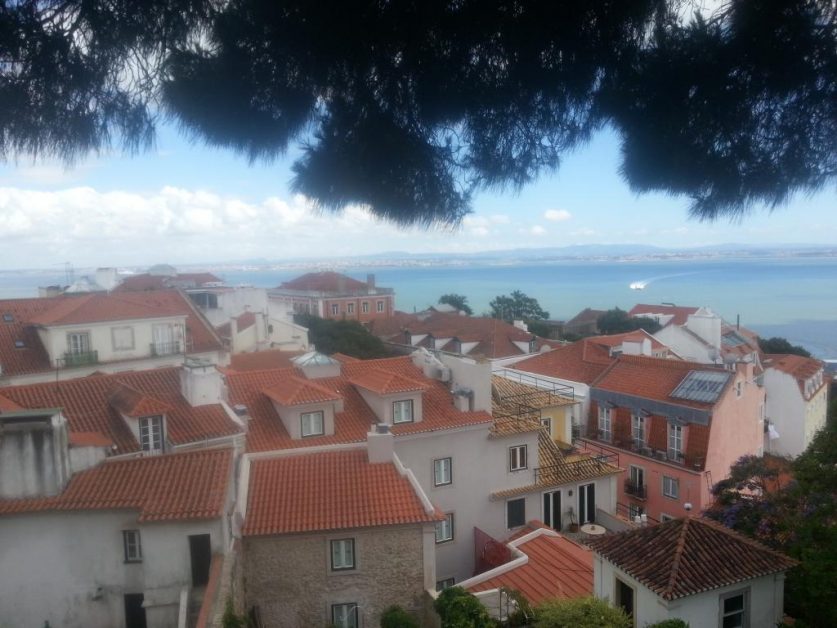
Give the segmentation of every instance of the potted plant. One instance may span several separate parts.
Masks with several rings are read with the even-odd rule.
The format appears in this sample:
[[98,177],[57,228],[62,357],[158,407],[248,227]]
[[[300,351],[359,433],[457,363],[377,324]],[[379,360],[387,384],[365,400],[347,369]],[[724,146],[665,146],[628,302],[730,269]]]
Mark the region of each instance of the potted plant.
[[572,533],[578,532],[579,527],[577,523],[575,518],[574,509],[570,507],[567,514],[570,520],[570,523],[568,527],[569,532],[574,532]]

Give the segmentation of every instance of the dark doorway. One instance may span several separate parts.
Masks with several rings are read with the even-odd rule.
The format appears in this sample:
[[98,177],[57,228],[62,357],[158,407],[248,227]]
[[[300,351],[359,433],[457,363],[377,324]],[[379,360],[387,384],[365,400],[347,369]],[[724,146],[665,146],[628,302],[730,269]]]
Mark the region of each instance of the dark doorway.
[[211,547],[209,534],[189,536],[192,577],[193,586],[197,587],[206,585],[208,581],[211,559]]
[[634,589],[618,578],[616,578],[616,605],[620,607],[633,619],[634,615]]
[[595,483],[585,485],[581,485],[578,492],[579,504],[579,524],[594,523],[596,514],[595,489]]
[[125,594],[124,599],[125,615],[126,623],[125,621],[126,628],[147,628],[145,609],[143,608],[144,596],[141,592],[137,594]]
[[543,520],[545,524],[555,529],[560,531],[562,527],[561,490],[558,491],[543,493]]

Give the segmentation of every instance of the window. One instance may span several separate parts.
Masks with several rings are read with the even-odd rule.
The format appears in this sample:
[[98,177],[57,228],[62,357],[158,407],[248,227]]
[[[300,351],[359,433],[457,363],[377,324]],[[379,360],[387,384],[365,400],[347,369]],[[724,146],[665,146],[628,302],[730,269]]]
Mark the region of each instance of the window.
[[358,604],[353,602],[332,605],[332,618],[331,622],[335,628],[358,628]]
[[338,315],[339,313],[339,304],[332,304],[331,307],[331,311],[332,315]]
[[627,493],[637,498],[645,499],[646,497],[645,475],[642,467],[631,465],[629,468],[629,479],[625,487]]
[[130,350],[134,349],[134,333],[132,327],[115,327],[111,329],[113,349],[116,351],[123,350]]
[[316,412],[303,413],[300,415],[301,421],[301,433],[302,437],[314,436],[324,434],[324,426],[323,411],[318,411]]
[[448,457],[446,458],[438,459],[434,460],[434,486],[440,486],[452,484],[452,458]]
[[634,521],[636,517],[640,517],[645,512],[643,507],[633,503],[629,505],[629,516],[631,521]]
[[525,505],[525,497],[506,501],[507,509],[507,527],[510,529],[522,526],[526,524]]
[[646,421],[645,417],[639,414],[632,414],[632,437],[634,445],[638,448],[642,448],[646,446]]
[[84,332],[67,333],[67,339],[68,353],[75,355],[90,353],[90,344],[89,333]]
[[123,530],[124,561],[129,563],[134,562],[142,562],[142,557],[141,546],[139,530]]
[[377,312],[382,313],[380,312],[384,312],[384,301],[379,301],[381,300],[377,301]]
[[9,313],[8,312],[3,314],[3,321],[6,322],[14,322],[14,315],[11,313]]
[[368,313],[369,311],[369,302],[365,301],[361,303],[361,309],[363,313]]
[[354,314],[355,306],[355,304],[353,303],[348,303],[347,306],[347,313],[352,314]]
[[445,519],[436,523],[435,534],[435,540],[437,544],[447,542],[453,540],[454,536],[454,517],[453,513],[445,513]]
[[541,425],[545,428],[546,428],[548,434],[552,435],[552,421],[551,417],[546,416],[548,417],[543,417],[540,419]]
[[18,339],[14,342],[15,348],[21,349],[19,348],[24,348],[26,347],[25,342],[24,340]]
[[517,446],[509,447],[509,471],[517,471],[526,469],[528,464],[527,455],[527,445],[521,445]]
[[660,518],[660,522],[662,523],[673,520],[674,518],[673,516],[663,513],[661,513]]
[[413,400],[407,399],[409,400],[401,400],[393,402],[393,423],[402,423],[413,422]]
[[666,476],[663,476],[663,484],[662,488],[663,494],[666,497],[674,499],[679,499],[679,479]]
[[598,424],[599,436],[601,440],[609,442],[611,439],[611,414],[610,409],[602,406],[600,406],[598,410]]
[[331,549],[331,569],[335,571],[344,570],[350,570],[355,568],[355,546],[354,539],[341,539],[330,541]]
[[451,577],[452,578],[447,578],[436,582],[436,591],[439,592],[447,588],[455,586],[455,578]]
[[683,429],[681,425],[669,424],[668,439],[668,457],[673,460],[679,460],[682,458],[683,442]]
[[736,382],[736,397],[739,398],[742,396],[743,392],[743,384],[741,381],[737,381],[739,382]]
[[140,442],[142,450],[148,452],[157,454],[163,451],[162,416],[153,416],[151,417],[143,417],[139,419],[139,426]]
[[725,594],[720,597],[720,617],[719,626],[722,628],[749,628],[749,590],[743,590]]

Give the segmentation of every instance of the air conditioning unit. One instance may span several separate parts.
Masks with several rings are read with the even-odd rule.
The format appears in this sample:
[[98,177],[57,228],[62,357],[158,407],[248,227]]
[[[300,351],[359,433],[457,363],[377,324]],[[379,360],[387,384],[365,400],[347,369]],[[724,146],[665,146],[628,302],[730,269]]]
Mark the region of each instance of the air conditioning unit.
[[667,454],[665,451],[657,450],[656,452],[655,450],[655,455],[658,460],[665,461],[667,460]]
[[641,447],[640,450],[641,455],[648,457],[652,457],[652,449],[647,447]]

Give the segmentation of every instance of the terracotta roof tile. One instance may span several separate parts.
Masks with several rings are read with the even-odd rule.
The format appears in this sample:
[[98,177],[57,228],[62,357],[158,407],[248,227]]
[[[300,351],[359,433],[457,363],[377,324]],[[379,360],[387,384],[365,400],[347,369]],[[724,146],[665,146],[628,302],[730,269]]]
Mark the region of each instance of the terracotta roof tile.
[[105,447],[109,448],[113,446],[113,441],[108,437],[98,432],[70,432],[68,438],[70,446],[84,447],[86,446],[101,447]]
[[790,569],[799,563],[710,520],[685,517],[650,527],[635,529],[591,540],[587,544],[598,554],[642,583],[665,600],[672,600]]
[[62,493],[55,497],[0,500],[0,516],[40,511],[119,510],[138,510],[140,522],[156,521],[212,519],[222,516],[232,467],[232,449],[217,449],[104,462],[93,468],[74,475]]
[[143,291],[176,288],[194,288],[201,287],[209,283],[221,283],[222,279],[211,273],[203,272],[195,273],[177,273],[174,277],[159,275],[151,275],[147,273],[127,276],[122,279],[121,283],[117,286],[116,291]]
[[303,355],[304,351],[284,351],[277,349],[270,350],[236,354],[232,355],[229,367],[225,368],[227,372],[240,372],[293,367],[292,358]]
[[219,404],[191,407],[181,394],[179,368],[165,368],[92,377],[3,388],[2,395],[25,409],[60,408],[67,419],[70,432],[98,432],[110,438],[117,447],[116,453],[127,453],[141,450],[139,444],[117,411],[111,404],[111,395],[121,383],[170,407],[166,412],[167,438],[176,445],[236,434],[241,431]]
[[370,369],[350,379],[352,384],[382,395],[419,391],[426,390],[429,386],[427,383],[407,377],[398,373],[385,371],[380,369]]
[[534,357],[523,360],[512,365],[514,369],[548,376],[569,381],[591,384],[614,362],[606,348],[593,342],[588,339],[584,339],[571,344],[542,353]]
[[493,418],[486,412],[461,412],[454,407],[451,393],[443,382],[425,378],[421,370],[414,365],[408,355],[403,357],[342,363],[342,376],[316,379],[317,385],[336,392],[343,398],[343,410],[335,413],[335,434],[305,438],[304,442],[292,439],[285,428],[265,390],[291,377],[299,377],[301,372],[291,369],[278,369],[227,374],[230,404],[242,404],[247,407],[250,417],[247,439],[247,450],[253,452],[341,443],[363,442],[372,424],[377,422],[376,416],[350,381],[368,370],[382,370],[398,373],[408,378],[427,382],[428,387],[422,395],[423,421],[399,424],[392,427],[394,435],[435,431],[480,424],[490,424]]
[[365,448],[347,451],[323,452],[256,460],[251,461],[247,509],[243,534],[249,536],[393,525],[436,521],[439,517],[435,513],[428,513],[408,480],[390,463],[370,464]]
[[366,282],[362,282],[343,274],[330,271],[308,273],[289,281],[282,283],[278,288],[285,289],[308,291],[325,292],[339,294],[361,290],[365,290],[369,287]]
[[109,403],[117,410],[124,415],[133,418],[169,413],[171,406],[155,398],[151,395],[138,390],[124,383],[119,382],[115,385],[108,398]]
[[[824,368],[824,364],[819,360],[793,354],[766,354],[765,359],[765,368],[774,368],[791,376],[796,379],[804,398],[805,396],[805,382],[817,373]],[[822,385],[828,385],[828,378],[824,377]]]
[[490,590],[502,587],[519,591],[533,606],[549,598],[564,599],[589,596],[593,594],[593,561],[592,552],[564,537],[548,530],[525,542],[513,541],[510,545],[514,546],[528,557],[527,563],[473,585],[466,585],[467,590],[473,593]]
[[681,326],[686,324],[689,316],[696,313],[701,308],[695,307],[646,304],[637,304],[628,312],[629,316],[649,316],[653,314],[659,314],[673,316],[667,324],[671,324]]
[[590,341],[603,346],[612,347],[618,346],[625,342],[640,342],[646,339],[650,341],[652,350],[658,350],[665,349],[668,347],[653,336],[642,329],[632,331],[618,334],[594,336],[587,339]]
[[315,382],[307,380],[303,377],[292,376],[283,379],[270,387],[264,389],[263,393],[281,405],[290,406],[335,401],[339,401],[342,397],[334,391],[319,385]]

